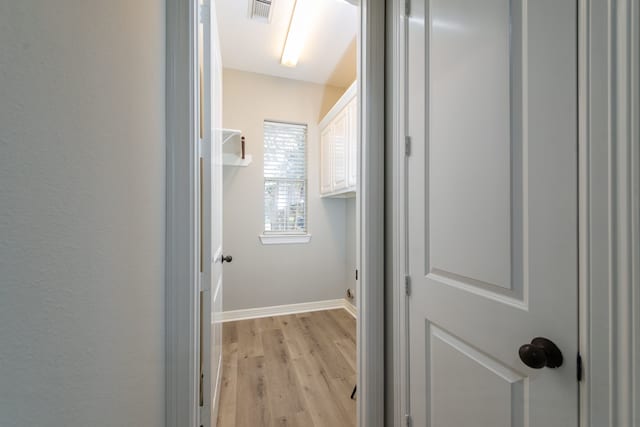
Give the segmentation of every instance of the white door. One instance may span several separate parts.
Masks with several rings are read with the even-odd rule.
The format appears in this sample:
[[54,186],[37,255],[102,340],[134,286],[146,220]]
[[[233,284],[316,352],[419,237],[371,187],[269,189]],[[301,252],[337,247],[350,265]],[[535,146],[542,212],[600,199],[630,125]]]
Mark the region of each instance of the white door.
[[203,86],[202,101],[201,185],[201,259],[200,346],[199,359],[201,372],[200,425],[206,427],[215,426],[216,422],[219,385],[221,374],[221,327],[219,314],[222,309],[222,127],[222,67],[217,32],[217,26],[213,0],[204,0],[202,11],[202,56],[203,70],[201,82]]
[[[578,427],[577,336],[577,99],[577,15],[576,0],[413,0],[408,25],[408,134],[413,138],[408,164],[408,244],[410,281],[409,318],[410,410],[414,426],[447,427]],[[555,343],[565,358],[559,368],[532,369],[521,360],[520,349],[535,337],[544,337]],[[553,362],[554,355],[550,348],[543,352],[539,345],[524,347],[522,356],[531,365]]]

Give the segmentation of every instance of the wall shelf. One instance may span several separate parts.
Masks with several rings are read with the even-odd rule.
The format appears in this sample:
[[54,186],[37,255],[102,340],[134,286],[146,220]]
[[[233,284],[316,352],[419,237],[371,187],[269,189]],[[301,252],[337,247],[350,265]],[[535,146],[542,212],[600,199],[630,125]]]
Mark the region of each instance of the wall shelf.
[[223,164],[224,166],[247,167],[252,161],[252,156],[248,154],[245,155],[245,159],[243,159],[238,155],[230,153],[223,153]]
[[355,198],[356,196],[356,191],[352,189],[345,189],[347,190],[342,190],[331,193],[321,194],[320,198],[341,198],[345,199],[350,198]]
[[223,159],[222,163],[224,166],[247,167],[252,161],[252,156],[246,153],[243,160],[242,156],[242,141],[243,139],[241,130],[229,129],[222,129]]
[[239,142],[241,136],[241,132],[240,130],[230,129],[222,129],[222,143],[223,145],[235,139]]

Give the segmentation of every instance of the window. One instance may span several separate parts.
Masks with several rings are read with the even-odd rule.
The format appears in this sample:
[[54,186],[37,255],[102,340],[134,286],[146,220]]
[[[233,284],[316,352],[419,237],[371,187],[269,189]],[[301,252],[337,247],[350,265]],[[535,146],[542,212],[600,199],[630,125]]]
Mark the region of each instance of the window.
[[[265,121],[264,126],[264,235],[279,235],[307,234],[307,190],[306,146],[307,126],[303,125]],[[262,239],[263,243],[267,244],[269,239]],[[297,241],[291,241],[285,243],[300,243]]]

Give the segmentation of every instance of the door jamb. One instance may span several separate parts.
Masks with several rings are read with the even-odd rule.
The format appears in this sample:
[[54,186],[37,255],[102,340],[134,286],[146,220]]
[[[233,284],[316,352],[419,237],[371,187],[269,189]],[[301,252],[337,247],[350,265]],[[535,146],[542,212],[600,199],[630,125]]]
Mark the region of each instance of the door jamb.
[[384,170],[385,131],[384,127],[385,107],[385,1],[361,0],[359,5],[360,11],[360,39],[358,57],[359,127],[360,131],[359,172],[357,199],[357,215],[359,219],[359,243],[360,288],[357,333],[358,397],[357,404],[358,425],[362,427],[382,427],[384,423],[384,287],[384,209],[385,205]]
[[409,404],[408,335],[408,301],[406,277],[408,273],[407,240],[407,201],[406,197],[407,149],[406,119],[407,47],[407,31],[408,9],[406,5],[409,0],[391,0],[391,15],[389,23],[390,43],[388,51],[391,56],[390,72],[387,81],[391,88],[392,97],[389,101],[391,108],[390,116],[387,120],[390,125],[392,162],[391,203],[393,203],[391,223],[393,240],[388,243],[391,247],[392,261],[393,311],[390,321],[394,323],[392,327],[393,363],[393,376],[396,380],[393,385],[393,403],[389,406],[393,408],[392,420],[395,427],[406,426],[406,418],[410,412]]
[[640,8],[635,0],[579,0],[579,206],[580,348],[584,369],[580,390],[580,411],[581,427],[640,425],[640,369],[636,366],[640,356],[640,235]]
[[165,259],[165,426],[196,426],[198,418],[198,369],[196,348],[198,340],[198,303],[199,299],[198,278],[198,225],[196,204],[198,200],[198,148],[197,144],[198,130],[196,124],[198,79],[195,64],[197,57],[196,46],[198,8],[197,1],[166,0],[166,7],[166,168],[166,224]]
[[[165,371],[166,427],[195,426],[198,418],[197,380],[198,294],[197,200],[198,130],[196,126],[198,78],[195,65],[198,10],[197,1],[166,0],[166,174],[165,357]],[[362,143],[359,152],[359,174],[357,209],[360,220],[360,252],[358,262],[360,269],[360,286],[358,331],[358,425],[370,427],[382,427],[384,422],[384,174],[385,1],[360,0],[360,38],[367,41],[358,53],[359,81],[358,85],[360,109],[359,126]]]

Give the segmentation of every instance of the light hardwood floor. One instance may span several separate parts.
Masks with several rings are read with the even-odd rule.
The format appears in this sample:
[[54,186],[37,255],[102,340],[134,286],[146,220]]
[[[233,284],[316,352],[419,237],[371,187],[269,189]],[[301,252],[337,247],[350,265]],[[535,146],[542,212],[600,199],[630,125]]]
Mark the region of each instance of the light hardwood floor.
[[338,427],[356,425],[356,402],[349,398],[356,380],[356,320],[343,309],[337,309],[299,314],[230,322],[223,324],[223,373],[219,408],[218,427],[259,427],[263,426]]

